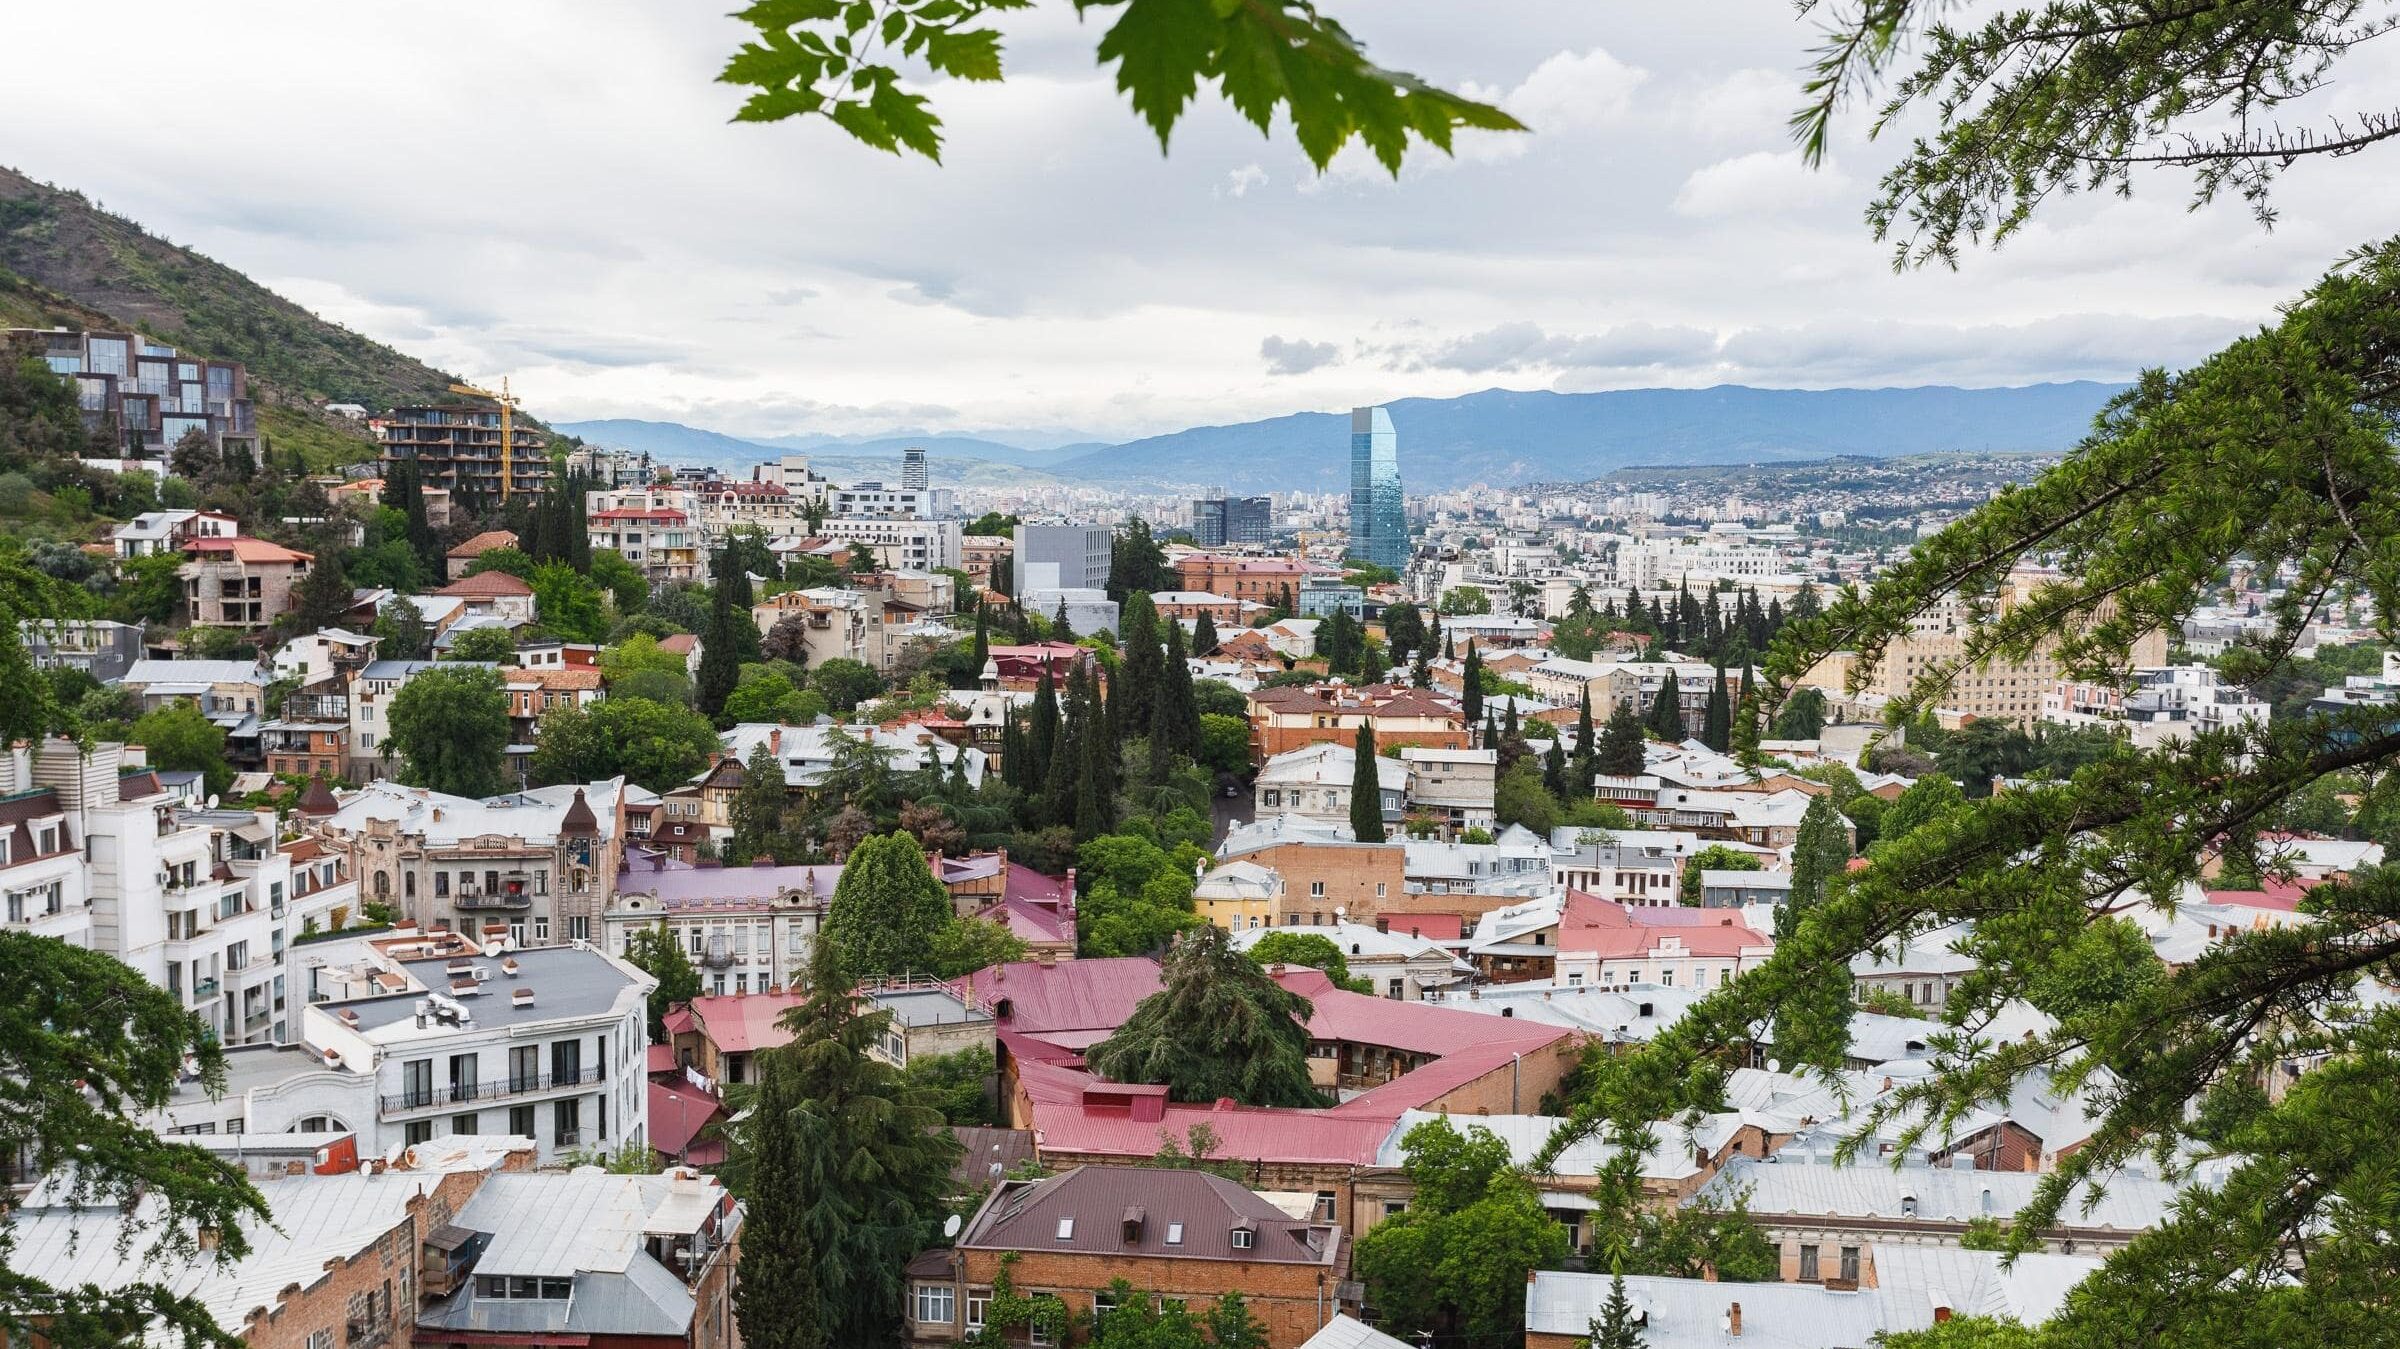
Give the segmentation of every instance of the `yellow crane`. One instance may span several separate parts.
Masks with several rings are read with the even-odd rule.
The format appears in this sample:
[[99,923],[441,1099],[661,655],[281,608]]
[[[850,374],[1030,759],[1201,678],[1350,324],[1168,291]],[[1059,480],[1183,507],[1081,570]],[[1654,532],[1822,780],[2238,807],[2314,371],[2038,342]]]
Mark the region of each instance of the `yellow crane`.
[[496,393],[479,387],[455,382],[448,387],[451,392],[487,399],[498,404],[500,411],[500,496],[504,504],[513,493],[513,411],[518,402],[511,392],[508,378],[503,376],[501,390]]

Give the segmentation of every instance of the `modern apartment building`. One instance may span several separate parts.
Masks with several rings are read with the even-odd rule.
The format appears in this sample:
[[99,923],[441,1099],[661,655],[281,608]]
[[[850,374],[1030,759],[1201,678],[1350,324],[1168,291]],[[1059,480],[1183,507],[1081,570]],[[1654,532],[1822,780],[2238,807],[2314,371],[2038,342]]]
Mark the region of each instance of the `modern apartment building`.
[[932,519],[956,515],[954,494],[946,489],[933,489],[921,483],[894,487],[878,481],[865,481],[852,486],[832,488],[826,499],[831,515],[848,518]]
[[1351,489],[1347,556],[1398,571],[1408,557],[1408,535],[1397,455],[1396,433],[1386,408],[1360,407],[1353,410],[1351,446]]
[[707,532],[695,521],[700,498],[686,489],[638,487],[587,493],[587,531],[591,547],[615,550],[657,585],[673,584],[702,578],[706,564]]
[[1019,592],[1035,590],[1106,590],[1112,561],[1113,530],[1104,524],[1019,524],[1015,534],[1015,577]]
[[924,571],[959,567],[963,557],[963,526],[958,520],[917,518],[908,516],[838,516],[824,520],[819,531],[827,539],[866,545],[875,555],[879,567]]
[[138,333],[13,329],[7,331],[8,346],[30,348],[52,371],[74,383],[85,426],[91,429],[114,427],[123,456],[135,459],[164,458],[187,433],[200,432],[219,450],[232,443],[256,451],[257,435],[244,367],[240,363],[194,359]]
[[[395,407],[388,415],[369,422],[381,443],[383,464],[412,459],[418,465],[423,486],[440,488],[497,504],[503,497],[503,463],[500,410],[484,404],[462,403]],[[520,419],[513,424],[507,456],[509,492],[540,491],[550,471],[546,434]]]
[[1220,494],[1214,497],[1197,499],[1192,502],[1193,532],[1198,545],[1205,547],[1268,543],[1273,533],[1272,499],[1263,496],[1235,497]]
[[929,486],[929,475],[925,449],[913,446],[903,449],[902,487],[906,490],[925,491]]

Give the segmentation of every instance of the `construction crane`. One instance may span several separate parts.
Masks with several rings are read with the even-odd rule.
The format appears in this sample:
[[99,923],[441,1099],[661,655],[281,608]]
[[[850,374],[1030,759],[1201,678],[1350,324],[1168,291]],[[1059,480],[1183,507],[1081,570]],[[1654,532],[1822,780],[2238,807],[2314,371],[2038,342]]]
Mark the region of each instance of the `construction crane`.
[[518,401],[511,392],[508,378],[504,376],[501,382],[502,388],[497,393],[475,386],[459,383],[449,384],[449,391],[490,400],[498,404],[500,411],[500,497],[504,505],[513,493],[513,411]]

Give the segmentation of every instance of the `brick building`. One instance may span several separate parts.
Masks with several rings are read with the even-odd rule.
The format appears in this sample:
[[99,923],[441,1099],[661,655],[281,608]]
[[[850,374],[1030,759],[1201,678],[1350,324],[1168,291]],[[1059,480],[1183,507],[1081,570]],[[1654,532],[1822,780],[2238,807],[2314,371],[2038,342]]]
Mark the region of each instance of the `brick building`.
[[1297,595],[1306,568],[1297,559],[1281,557],[1245,557],[1202,552],[1187,554],[1175,563],[1182,591],[1206,592],[1236,600],[1251,600],[1272,606]]
[[1332,743],[1352,745],[1361,722],[1371,725],[1378,747],[1409,745],[1461,750],[1472,747],[1472,734],[1458,705],[1451,699],[1411,685],[1323,686],[1260,688],[1249,694],[1247,714],[1251,724],[1251,746],[1254,763],[1313,744]]
[[1293,1218],[1258,1194],[1219,1176],[1197,1171],[1085,1165],[1043,1180],[1003,1182],[985,1199],[949,1250],[929,1251],[910,1264],[905,1314],[908,1340],[915,1345],[950,1345],[981,1328],[995,1280],[1004,1267],[1020,1295],[1054,1295],[1075,1315],[1110,1309],[1110,1285],[1120,1278],[1138,1292],[1203,1305],[1228,1292],[1240,1292],[1274,1349],[1297,1349],[1339,1312],[1358,1310],[1354,1286],[1346,1286],[1348,1247],[1336,1222]]
[[183,585],[183,614],[189,626],[253,629],[269,625],[292,608],[292,591],[312,566],[314,556],[261,539],[240,537],[193,537],[182,545],[186,560],[177,571]]

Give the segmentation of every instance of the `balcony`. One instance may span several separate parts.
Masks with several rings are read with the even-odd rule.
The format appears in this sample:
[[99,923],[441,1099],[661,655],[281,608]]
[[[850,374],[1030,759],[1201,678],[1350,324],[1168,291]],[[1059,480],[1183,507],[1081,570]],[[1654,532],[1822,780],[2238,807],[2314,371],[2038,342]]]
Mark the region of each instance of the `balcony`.
[[196,1000],[214,997],[221,989],[219,978],[211,977],[196,981],[192,988],[192,997]]
[[345,1349],[375,1349],[389,1342],[392,1336],[393,1328],[391,1321],[387,1319],[379,1321],[351,1320],[346,1324]]
[[443,1087],[385,1095],[380,1098],[382,1112],[386,1115],[426,1109],[445,1109],[462,1104],[477,1104],[601,1084],[605,1079],[604,1069],[594,1066],[575,1073],[560,1075],[517,1076],[486,1084]]
[[520,890],[512,892],[505,888],[498,891],[488,891],[478,886],[462,886],[453,895],[453,906],[462,911],[523,911],[531,908],[531,895]]

